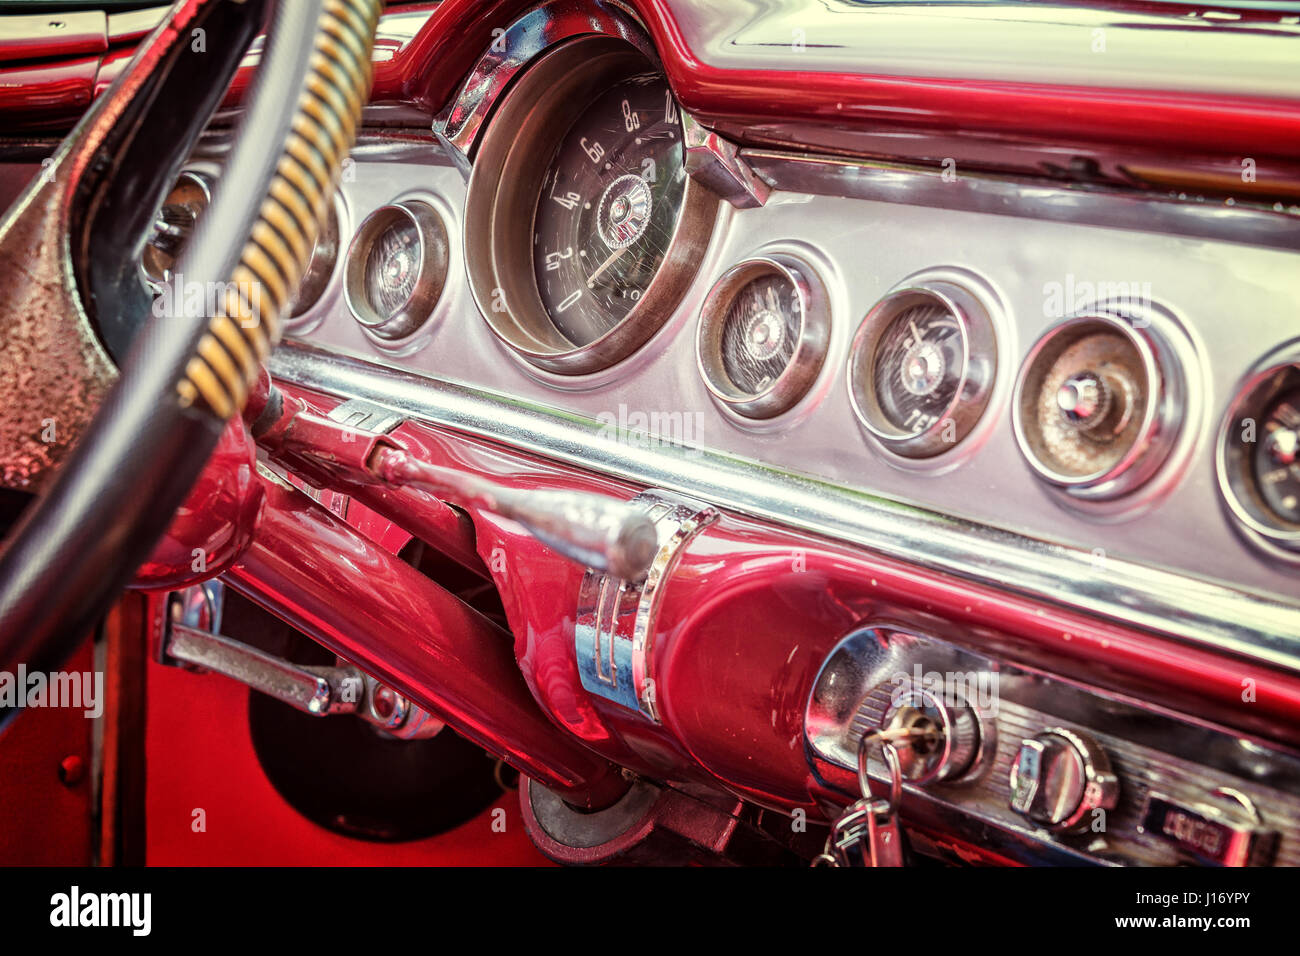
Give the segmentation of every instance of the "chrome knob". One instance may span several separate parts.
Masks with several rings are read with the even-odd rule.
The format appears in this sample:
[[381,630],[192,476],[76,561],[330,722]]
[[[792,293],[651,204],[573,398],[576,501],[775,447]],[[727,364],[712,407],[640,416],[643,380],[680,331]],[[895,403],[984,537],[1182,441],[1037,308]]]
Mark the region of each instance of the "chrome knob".
[[1094,811],[1114,809],[1118,801],[1119,782],[1102,747],[1086,736],[1060,728],[1053,728],[1023,742],[1010,774],[1011,808],[1036,824],[1053,831],[1066,832],[1085,829],[1091,823]]
[[1067,378],[1059,387],[1056,398],[1057,406],[1066,420],[1073,425],[1085,430],[1097,427],[1106,418],[1111,402],[1110,391],[1099,376],[1091,372],[1083,372]]

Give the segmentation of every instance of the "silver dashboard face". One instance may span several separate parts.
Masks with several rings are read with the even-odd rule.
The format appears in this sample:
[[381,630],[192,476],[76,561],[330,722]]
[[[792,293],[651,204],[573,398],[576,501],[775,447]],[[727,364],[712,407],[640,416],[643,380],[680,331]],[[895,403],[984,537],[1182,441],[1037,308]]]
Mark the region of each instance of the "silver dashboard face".
[[[1289,336],[1300,291],[1296,253],[1221,241],[888,202],[776,191],[762,208],[736,209],[726,204],[690,287],[662,328],[638,352],[609,369],[586,375],[554,375],[524,362],[489,331],[468,290],[462,249],[454,237],[446,287],[429,322],[409,339],[378,345],[355,323],[333,288],[310,314],[308,342],[595,420],[627,420],[632,413],[671,423],[682,432],[661,437],[727,454],[1091,553],[1102,568],[1108,558],[1129,560],[1295,600],[1297,572],[1243,540],[1222,505],[1214,468],[1215,428],[1245,371]],[[1086,309],[1099,286],[1125,283],[1173,317],[1186,335],[1177,356],[1187,383],[1180,433],[1162,468],[1140,488],[1096,510],[1067,503],[1024,462],[1013,428],[1012,401],[1016,376],[1032,344],[1068,316]],[[984,412],[953,450],[920,462],[889,452],[858,425],[844,380],[851,342],[861,318],[890,292],[915,276],[947,272],[976,277],[1003,315],[996,336],[996,371]],[[759,422],[736,413],[713,397],[697,369],[696,330],[708,291],[726,270],[748,257],[790,254],[811,265],[825,285],[830,316],[827,358],[804,397],[777,416]],[[421,198],[441,209],[451,236],[462,235],[465,183],[461,173],[435,146],[411,148],[397,158],[364,157],[343,189],[351,223],[394,201]]]

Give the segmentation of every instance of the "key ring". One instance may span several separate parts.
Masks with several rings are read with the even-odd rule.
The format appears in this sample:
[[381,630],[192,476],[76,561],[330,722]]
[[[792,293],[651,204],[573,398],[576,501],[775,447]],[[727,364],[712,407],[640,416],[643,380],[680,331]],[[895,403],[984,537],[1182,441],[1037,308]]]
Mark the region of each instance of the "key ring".
[[870,745],[880,740],[882,753],[890,774],[890,787],[888,799],[890,812],[896,811],[901,803],[903,776],[900,757],[895,746],[895,740],[907,741],[909,746],[911,737],[926,736],[928,732],[914,727],[886,730],[877,727],[868,731],[860,738],[857,757],[858,777],[859,788],[864,797],[870,798],[871,794],[867,765]]

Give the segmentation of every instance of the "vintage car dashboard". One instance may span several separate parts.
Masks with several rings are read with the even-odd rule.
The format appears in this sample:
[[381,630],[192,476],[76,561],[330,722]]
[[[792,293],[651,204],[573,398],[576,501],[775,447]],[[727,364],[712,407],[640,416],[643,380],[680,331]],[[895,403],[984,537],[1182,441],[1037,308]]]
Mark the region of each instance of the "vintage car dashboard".
[[[545,558],[507,525],[479,526],[479,544],[502,594],[528,687],[554,721],[615,762],[655,779],[700,779],[767,808],[832,817],[857,794],[858,740],[898,719],[899,690],[944,733],[942,746],[905,764],[903,810],[915,842],[938,857],[1022,862],[1300,863],[1300,767],[1293,721],[1300,685],[1300,208],[1290,199],[1226,198],[1198,181],[1116,179],[1123,148],[1070,169],[1069,148],[1041,150],[1057,174],[1026,173],[1036,149],[1027,134],[998,154],[913,156],[925,143],[835,137],[834,124],[748,123],[691,113],[675,94],[655,6],[559,0],[509,19],[425,129],[377,122],[363,131],[270,370],[281,386],[345,420],[418,429],[450,459],[496,477],[587,485],[642,502],[659,527],[661,550],[648,581],[635,585],[589,569],[539,573],[523,560]],[[166,202],[144,269],[162,286],[176,241],[222,175],[223,135],[210,134]],[[837,19],[760,17],[732,35],[726,5],[678,26],[689,36],[794,36],[822,70],[858,69],[824,34]],[[595,837],[576,838],[565,807],[534,787],[526,813],[538,844],[561,860],[599,859]],[[397,551],[409,538],[388,516],[312,489],[349,526]],[[1178,58],[1154,32],[1146,48],[1117,47],[1111,68],[1130,81]],[[1277,83],[1266,39],[1241,85]],[[740,41],[695,49],[715,69],[746,47]],[[235,586],[269,600],[271,590],[236,568]],[[869,776],[880,786],[890,771],[872,755]]]

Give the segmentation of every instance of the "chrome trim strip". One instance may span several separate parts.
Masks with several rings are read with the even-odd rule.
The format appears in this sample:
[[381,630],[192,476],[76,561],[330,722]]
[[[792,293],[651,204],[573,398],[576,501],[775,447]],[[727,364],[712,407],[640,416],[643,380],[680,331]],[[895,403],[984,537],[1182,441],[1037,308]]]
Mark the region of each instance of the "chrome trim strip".
[[1147,193],[1109,190],[1093,186],[1073,187],[1051,182],[1033,183],[1021,178],[876,161],[802,155],[771,150],[745,149],[740,154],[773,189],[1096,226],[1241,243],[1284,250],[1300,250],[1300,205],[1266,207],[1228,200],[1193,197],[1178,199]]
[[723,508],[871,550],[875,553],[1008,592],[1016,593],[1250,661],[1300,673],[1300,605],[1277,596],[1254,593],[1113,557],[1100,566],[1090,552],[941,514],[706,449],[632,440],[590,419],[291,341],[274,352],[269,367],[274,377],[347,399],[362,399],[396,409],[423,421],[494,441],[567,464],[693,497]]

